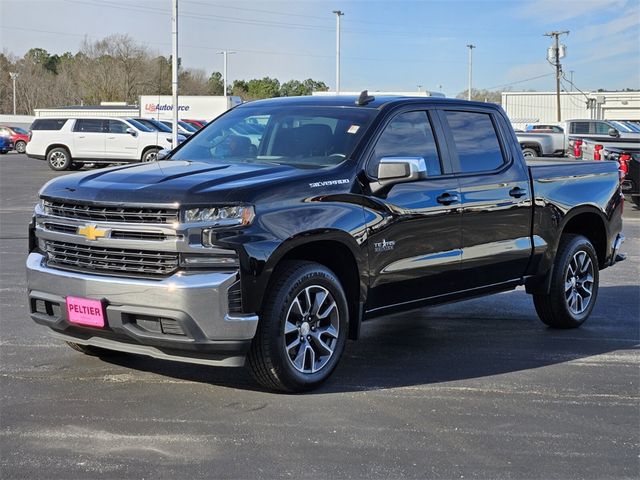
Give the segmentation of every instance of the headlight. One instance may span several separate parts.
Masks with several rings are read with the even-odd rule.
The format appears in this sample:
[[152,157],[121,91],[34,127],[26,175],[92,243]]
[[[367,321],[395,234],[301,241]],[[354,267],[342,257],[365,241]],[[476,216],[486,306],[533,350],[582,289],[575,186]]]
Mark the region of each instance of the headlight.
[[214,207],[189,209],[185,211],[185,220],[187,223],[194,222],[205,222],[213,226],[243,226],[251,224],[255,216],[255,212],[253,206],[234,206],[230,207]]

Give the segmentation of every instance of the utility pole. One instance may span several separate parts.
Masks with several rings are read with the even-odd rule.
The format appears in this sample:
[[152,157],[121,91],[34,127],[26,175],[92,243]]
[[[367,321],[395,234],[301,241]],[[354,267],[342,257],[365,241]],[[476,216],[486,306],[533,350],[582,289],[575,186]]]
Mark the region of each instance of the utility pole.
[[337,20],[336,27],[336,94],[340,93],[340,17],[344,15],[343,11],[337,10],[332,11],[336,16],[336,22]]
[[228,84],[227,75],[227,59],[228,55],[233,54],[237,53],[236,52],[228,51],[224,50],[226,51],[220,51],[216,53],[218,54],[222,54],[223,56],[223,94],[226,98],[227,94],[227,82]]
[[178,145],[178,66],[178,0],[172,0],[172,105],[172,115],[173,119],[172,126],[172,148],[176,148]]
[[477,47],[476,46],[472,44],[468,44],[467,47],[469,49],[468,62],[468,98],[469,102],[471,100],[472,84],[472,61],[473,63],[472,54],[472,50]]
[[560,81],[562,73],[562,70],[560,62],[560,54],[559,35],[568,35],[570,31],[553,31],[544,34],[544,36],[553,37],[554,39],[554,46],[552,47],[554,52],[553,64],[556,69],[556,92],[557,114],[557,121],[560,122],[561,120],[561,111],[560,88]]
[[19,75],[19,73],[15,72],[10,72],[9,74],[12,81],[13,102],[13,115],[16,115],[16,80]]

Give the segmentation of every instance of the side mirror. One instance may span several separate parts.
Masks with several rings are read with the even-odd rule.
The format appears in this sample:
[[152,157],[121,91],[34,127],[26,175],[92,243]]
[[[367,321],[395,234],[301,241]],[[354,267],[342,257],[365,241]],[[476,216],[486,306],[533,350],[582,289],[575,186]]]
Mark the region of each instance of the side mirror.
[[138,133],[135,129],[131,128],[127,128],[126,130],[126,134],[127,133],[133,136],[133,137],[137,137]]
[[156,160],[158,161],[161,160],[165,159],[171,154],[171,150],[167,149],[161,149],[157,154]]
[[378,168],[378,181],[371,186],[372,191],[376,191],[388,185],[416,181],[427,177],[427,172],[425,160],[421,157],[383,157],[380,161]]
[[609,136],[616,137],[616,138],[620,136],[620,134],[618,130],[614,128],[610,128],[608,131]]

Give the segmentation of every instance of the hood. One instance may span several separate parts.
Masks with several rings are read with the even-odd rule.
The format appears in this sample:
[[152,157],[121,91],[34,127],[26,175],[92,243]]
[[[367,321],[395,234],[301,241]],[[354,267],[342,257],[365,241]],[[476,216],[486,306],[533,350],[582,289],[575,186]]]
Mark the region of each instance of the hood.
[[160,161],[149,163],[115,167],[96,171],[79,173],[56,178],[45,185],[40,192],[41,196],[89,202],[171,204],[192,204],[230,201],[237,202],[250,201],[242,195],[249,187],[253,192],[264,190],[266,186],[311,174],[308,170],[301,170],[288,166],[257,164],[211,164],[200,162],[178,161]]

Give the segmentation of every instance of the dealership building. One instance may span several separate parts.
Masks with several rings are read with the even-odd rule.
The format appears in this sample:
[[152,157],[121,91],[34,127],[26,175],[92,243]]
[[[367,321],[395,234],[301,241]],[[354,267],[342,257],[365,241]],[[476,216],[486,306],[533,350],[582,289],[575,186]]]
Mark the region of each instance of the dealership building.
[[[632,92],[561,92],[561,120],[578,119],[623,120],[631,120],[640,121],[640,91]],[[556,92],[502,92],[502,105],[515,128],[524,128],[527,124],[536,123],[557,123],[557,105]]]

